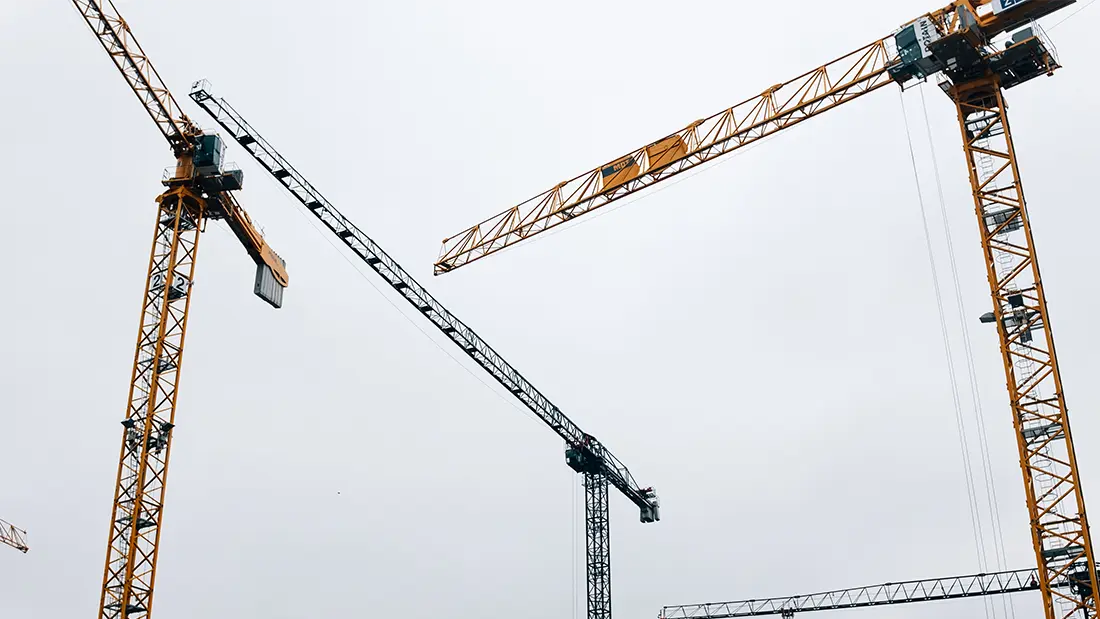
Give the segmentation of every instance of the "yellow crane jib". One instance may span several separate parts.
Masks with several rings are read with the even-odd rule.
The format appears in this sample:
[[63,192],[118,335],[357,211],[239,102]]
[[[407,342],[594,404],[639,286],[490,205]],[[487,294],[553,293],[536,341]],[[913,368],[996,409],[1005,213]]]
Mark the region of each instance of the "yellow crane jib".
[[[950,69],[952,49],[971,53],[959,62],[976,68],[975,51],[995,37],[1072,4],[1075,0],[961,0],[916,19],[895,33],[788,81],[774,85],[751,98],[558,185],[446,239],[433,268],[436,275],[447,273],[626,197],[846,103],[889,84],[923,78]],[[1006,87],[1025,81],[1012,72],[1016,71],[1034,78],[1034,72],[1025,66],[1030,62],[1042,65],[1041,57],[1053,49],[1025,39],[996,58],[987,59],[994,69],[1004,75]]]
[[[945,79],[940,83],[946,92],[952,84],[965,83],[990,75],[996,75],[1002,88],[1010,88],[1043,75],[1050,75],[1058,66],[1054,49],[1035,20],[1072,4],[1076,0],[995,0],[984,3],[958,2],[950,7],[917,19],[903,27],[894,37],[899,61],[889,69],[890,76],[901,85],[913,79],[922,80],[935,75],[942,75]],[[994,37],[1016,30],[1000,49],[993,47]]]

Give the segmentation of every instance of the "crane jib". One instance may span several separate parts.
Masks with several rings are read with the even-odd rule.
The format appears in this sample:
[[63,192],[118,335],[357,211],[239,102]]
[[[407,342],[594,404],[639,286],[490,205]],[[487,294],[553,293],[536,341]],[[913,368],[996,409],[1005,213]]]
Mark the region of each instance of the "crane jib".
[[223,99],[210,95],[204,82],[196,82],[189,96],[243,146],[257,162],[283,184],[307,210],[319,220],[411,305],[564,440],[569,450],[579,450],[595,458],[599,470],[608,481],[640,508],[642,522],[653,522],[659,519],[659,500],[652,488],[643,488],[635,481],[627,468],[593,437],[584,432],[471,328],[451,313],[374,241],[344,216]]

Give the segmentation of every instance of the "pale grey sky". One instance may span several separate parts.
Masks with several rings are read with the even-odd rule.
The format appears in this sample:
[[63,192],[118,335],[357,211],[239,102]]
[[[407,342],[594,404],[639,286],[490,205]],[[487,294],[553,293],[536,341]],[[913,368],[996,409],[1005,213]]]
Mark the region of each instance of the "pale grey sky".
[[[206,78],[328,196],[585,429],[599,437],[663,500],[663,521],[643,527],[632,504],[612,495],[615,616],[653,618],[663,604],[784,595],[887,581],[978,571],[950,390],[897,90],[889,88],[816,119],[686,181],[560,233],[438,279],[429,275],[442,238],[607,160],[886,34],[934,6],[923,2],[629,2],[373,1],[115,0],[165,79],[183,100],[193,79]],[[405,318],[316,232],[290,199],[242,151],[230,150],[247,174],[241,199],[288,264],[292,280],[283,309],[275,312],[251,295],[252,263],[222,225],[204,234],[188,341],[156,596],[155,619],[231,616],[254,619],[348,616],[565,618],[584,615],[582,492],[554,434],[456,363]],[[0,516],[30,530],[31,553],[0,552],[0,617],[55,619],[90,616],[98,599],[119,440],[158,180],[171,154],[70,2],[3,1],[0,13],[6,236],[0,248],[7,302],[0,305],[2,426]],[[1100,224],[1091,193],[1100,127],[1092,121],[1098,9],[1090,9],[1051,32],[1067,68],[1010,92],[1012,114],[1074,425],[1085,492],[1099,511],[1098,382],[1094,235]],[[1033,559],[996,335],[976,321],[989,304],[953,106],[931,86],[926,92],[974,345],[1009,567],[1030,567]],[[865,611],[867,618],[981,617],[981,602]],[[907,96],[927,191],[935,193],[916,91]],[[1033,615],[1038,607],[1026,596],[1016,601],[1018,617]],[[946,265],[940,222],[932,220],[941,265]],[[212,125],[188,100],[183,103],[195,120]]]

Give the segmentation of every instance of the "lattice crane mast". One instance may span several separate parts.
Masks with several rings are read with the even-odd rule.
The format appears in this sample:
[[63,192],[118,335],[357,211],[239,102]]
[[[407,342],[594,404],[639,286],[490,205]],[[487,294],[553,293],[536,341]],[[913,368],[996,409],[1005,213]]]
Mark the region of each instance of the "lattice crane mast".
[[[891,605],[952,600],[976,597],[1004,595],[1039,590],[1039,570],[1030,569],[921,580],[897,582],[817,593],[791,596],[712,603],[665,606],[659,614],[659,619],[730,619],[744,617],[769,616],[793,617],[796,613],[833,610],[841,610]],[[1087,595],[1088,583],[1070,576],[1052,582],[1051,586],[1057,589],[1065,589],[1078,596]]]
[[[435,274],[449,272],[663,181],[890,84],[901,85],[934,77],[956,106],[994,308],[981,319],[997,325],[1024,482],[1032,538],[1047,619],[1077,615],[1096,616],[1097,573],[1060,374],[1017,161],[1006,112],[1005,90],[1060,68],[1056,54],[1036,20],[1073,4],[1076,0],[959,0],[915,20],[891,35],[752,98],[567,181],[444,241]],[[1083,598],[1054,589],[1050,584],[1082,570],[1088,572],[1089,594]]]
[[28,552],[29,548],[26,542],[26,531],[19,528],[3,520],[0,520],[0,542],[24,553]]
[[408,303],[565,441],[567,464],[583,477],[586,494],[586,551],[588,616],[597,619],[611,619],[611,589],[608,487],[612,485],[637,506],[643,523],[659,521],[659,500],[653,488],[639,486],[625,465],[594,437],[586,433],[523,376],[471,328],[450,312],[375,242],[339,211],[226,101],[211,94],[205,82],[196,82],[190,97],[231,135],[313,215],[319,220]]
[[255,293],[273,307],[280,308],[288,277],[283,260],[270,248],[232,193],[242,187],[242,171],[223,167],[224,144],[217,135],[205,133],[185,115],[111,1],[72,0],[75,5],[171,147],[177,163],[163,183],[166,189],[158,198],[151,255],[149,261],[122,440],[98,617],[105,619],[147,618],[151,612],[165,493],[185,336],[200,233],[208,220],[224,220],[257,265]]

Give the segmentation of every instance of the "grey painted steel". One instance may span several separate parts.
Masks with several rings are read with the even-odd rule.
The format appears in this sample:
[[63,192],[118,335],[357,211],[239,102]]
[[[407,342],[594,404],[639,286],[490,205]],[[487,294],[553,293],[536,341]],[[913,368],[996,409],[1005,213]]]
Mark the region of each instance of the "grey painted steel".
[[405,299],[552,429],[571,447],[589,452],[599,461],[603,474],[609,482],[639,507],[643,523],[658,520],[659,501],[651,489],[640,487],[622,462],[597,440],[584,432],[474,331],[450,312],[367,235],[346,218],[223,99],[216,98],[207,91],[206,82],[196,82],[189,96],[237,140],[254,158],[289,190],[298,200]]

